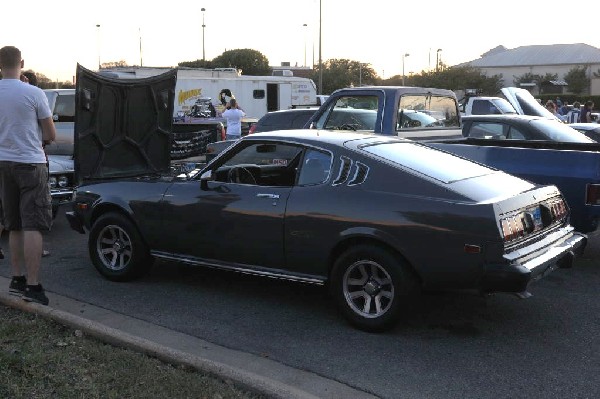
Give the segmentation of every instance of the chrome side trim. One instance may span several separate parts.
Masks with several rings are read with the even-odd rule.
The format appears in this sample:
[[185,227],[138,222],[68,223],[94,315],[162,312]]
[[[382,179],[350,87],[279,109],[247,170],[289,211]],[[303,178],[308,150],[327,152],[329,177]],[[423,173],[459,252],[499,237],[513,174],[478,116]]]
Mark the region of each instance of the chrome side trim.
[[214,268],[221,270],[232,271],[240,273],[290,281],[294,281],[299,282],[317,285],[324,285],[326,280],[323,278],[311,275],[303,275],[288,273],[278,269],[273,269],[269,270],[265,269],[253,268],[247,265],[232,263],[226,263],[208,259],[203,259],[158,251],[151,251],[151,255],[157,258],[174,261],[191,265]]

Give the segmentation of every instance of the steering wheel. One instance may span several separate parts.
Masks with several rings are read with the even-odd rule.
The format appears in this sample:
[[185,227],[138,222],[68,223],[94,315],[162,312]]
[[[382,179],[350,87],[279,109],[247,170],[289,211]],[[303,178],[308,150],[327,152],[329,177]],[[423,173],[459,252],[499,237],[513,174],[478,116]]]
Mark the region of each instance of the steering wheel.
[[228,171],[227,178],[227,182],[233,183],[248,184],[252,184],[257,185],[257,182],[253,174],[246,168],[242,166],[234,166]]

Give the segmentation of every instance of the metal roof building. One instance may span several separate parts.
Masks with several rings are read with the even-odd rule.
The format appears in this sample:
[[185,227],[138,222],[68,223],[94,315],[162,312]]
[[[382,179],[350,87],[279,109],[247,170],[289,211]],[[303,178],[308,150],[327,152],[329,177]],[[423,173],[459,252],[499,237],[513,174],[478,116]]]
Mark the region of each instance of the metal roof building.
[[[527,73],[544,76],[549,73],[558,75],[557,79],[553,81],[557,93],[568,92],[568,86],[564,80],[564,76],[572,69],[576,67],[582,67],[586,69],[586,73],[590,81],[590,93],[585,94],[600,95],[600,78],[594,77],[594,72],[600,72],[600,49],[583,43],[573,44],[536,45],[528,46],[523,46],[512,49],[508,49],[503,46],[498,46],[485,53],[478,59],[458,65],[463,66],[467,65],[479,68],[488,76],[502,75],[504,87],[515,86],[514,79]],[[535,91],[539,92],[539,86],[531,91]]]

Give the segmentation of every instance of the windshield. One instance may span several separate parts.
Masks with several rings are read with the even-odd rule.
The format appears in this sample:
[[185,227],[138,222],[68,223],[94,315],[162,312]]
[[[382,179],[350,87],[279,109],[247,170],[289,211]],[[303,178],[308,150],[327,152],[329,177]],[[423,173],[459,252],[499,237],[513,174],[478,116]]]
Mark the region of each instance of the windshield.
[[492,170],[484,166],[448,153],[414,143],[406,142],[394,142],[392,143],[380,143],[363,147],[364,151],[382,158],[444,183],[449,183],[492,173]]
[[594,141],[575,129],[565,124],[549,119],[537,119],[530,122],[537,129],[545,134],[547,140],[563,142],[590,143],[594,143]]
[[502,114],[516,114],[516,112],[512,106],[507,100],[498,98],[500,99],[493,99],[492,101],[495,106],[500,110]]

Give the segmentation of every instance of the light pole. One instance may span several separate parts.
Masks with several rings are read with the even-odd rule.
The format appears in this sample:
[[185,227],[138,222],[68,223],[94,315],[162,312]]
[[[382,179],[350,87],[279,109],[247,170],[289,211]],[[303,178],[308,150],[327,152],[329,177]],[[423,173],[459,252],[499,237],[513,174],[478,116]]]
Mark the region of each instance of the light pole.
[[404,53],[402,59],[402,84],[404,87],[405,83],[405,58],[411,55],[408,53]]
[[307,66],[306,62],[307,62],[306,58],[307,48],[307,26],[308,26],[305,22],[303,25],[304,29],[305,27],[304,32],[304,66],[305,68]]
[[319,0],[319,94],[323,94],[323,75],[322,54],[322,0]]
[[363,86],[362,85],[362,63],[359,63],[359,87]]
[[142,41],[141,32],[141,28],[138,28],[139,36],[139,44],[140,62],[140,67],[144,66],[143,65],[142,58]]
[[440,48],[438,48],[436,54],[436,72],[440,71],[439,70],[440,54],[440,52],[443,50]]
[[205,12],[205,8],[201,8],[202,16],[202,51],[203,55],[202,60],[205,61],[205,19],[204,20]]
[[96,24],[97,32],[97,40],[98,58],[98,69],[99,71],[101,67],[100,56],[100,24]]
[[362,87],[362,67],[364,64],[364,66],[368,65],[368,63],[364,63],[360,62],[359,65],[359,87]]

